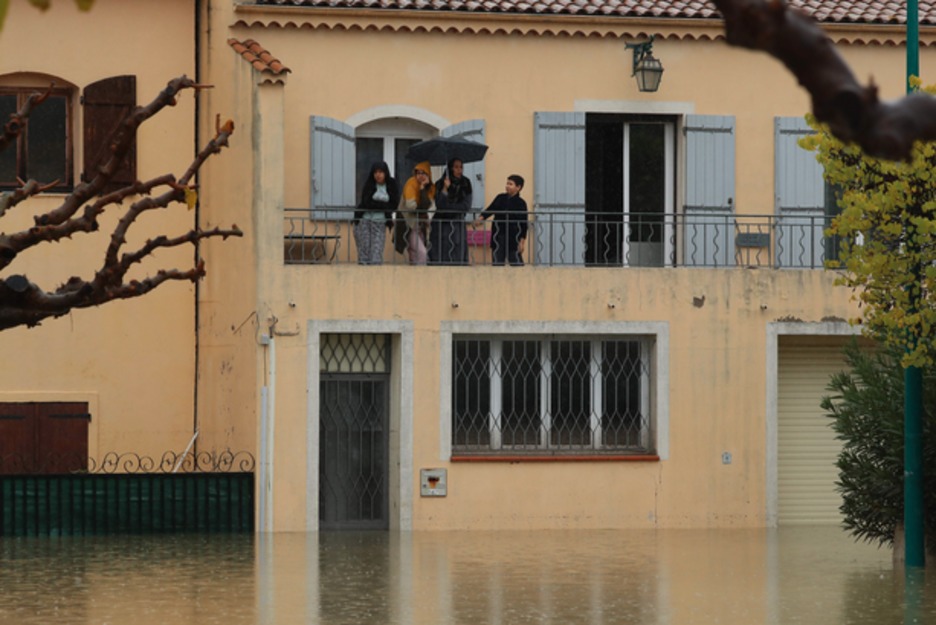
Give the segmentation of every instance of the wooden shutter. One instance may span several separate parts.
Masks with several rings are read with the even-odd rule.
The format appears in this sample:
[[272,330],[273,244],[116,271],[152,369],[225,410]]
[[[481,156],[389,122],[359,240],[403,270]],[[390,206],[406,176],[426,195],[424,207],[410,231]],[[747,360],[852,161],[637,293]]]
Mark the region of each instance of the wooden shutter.
[[735,228],[733,216],[734,212],[735,177],[735,120],[733,116],[715,116],[687,115],[684,129],[686,149],[686,188],[684,212],[683,247],[683,264],[687,266],[726,266],[734,263],[734,244]]
[[50,402],[36,404],[37,410],[36,414],[38,431],[38,460],[45,473],[68,473],[87,469],[88,447],[88,433],[90,418],[87,404],[78,403]]
[[23,473],[25,468],[31,468],[34,463],[35,452],[37,441],[32,419],[32,406],[27,403],[0,403],[0,475]]
[[[485,209],[485,162],[483,160],[472,163],[465,163],[463,175],[471,181],[472,189],[472,210],[479,211]],[[459,137],[480,143],[485,143],[485,121],[481,118],[458,123],[441,130],[441,137]]]
[[584,265],[585,240],[585,112],[536,112],[534,118],[534,212],[534,263],[545,265]]
[[825,254],[825,241],[824,237],[826,192],[822,166],[816,161],[814,153],[805,150],[798,145],[799,139],[814,132],[803,117],[776,117],[775,122],[775,190],[776,204],[775,249],[777,266],[789,268],[822,267]]
[[313,219],[335,219],[350,220],[353,216],[355,201],[355,175],[356,171],[355,152],[355,131],[351,126],[335,119],[319,116],[311,116],[311,159],[310,206]]
[[[115,132],[127,115],[133,111],[136,105],[136,80],[134,75],[123,75],[100,80],[85,87],[82,97],[83,115],[84,172],[81,181],[90,181],[97,173],[98,168],[111,157],[110,144]],[[101,192],[107,193],[134,183],[136,179],[136,139],[125,159],[120,165],[111,180]]]
[[20,403],[0,403],[0,474],[14,474],[65,473],[86,470],[88,462],[88,433],[90,418],[87,403],[75,402],[24,402]]

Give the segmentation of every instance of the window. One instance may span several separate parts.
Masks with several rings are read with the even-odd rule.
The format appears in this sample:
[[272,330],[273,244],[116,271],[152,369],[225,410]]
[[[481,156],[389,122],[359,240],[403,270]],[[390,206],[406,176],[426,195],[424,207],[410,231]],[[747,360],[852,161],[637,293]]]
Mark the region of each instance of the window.
[[456,335],[452,341],[452,451],[459,454],[472,453],[591,454],[607,452],[618,454],[655,454],[652,432],[654,421],[651,397],[653,337],[632,335],[613,336],[529,335],[524,336]]
[[667,225],[671,228],[674,210],[674,179],[675,126],[671,118],[656,116],[628,116],[617,114],[586,114],[586,171],[593,175],[587,175],[585,184],[586,220],[585,263],[591,265],[663,266],[665,250],[668,244]]
[[[355,127],[336,119],[313,115],[310,120],[311,133],[310,142],[311,171],[310,200],[311,215],[314,219],[331,220],[346,220],[351,218],[365,179],[374,161],[386,161],[391,169],[391,173],[402,186],[409,177],[413,164],[404,157],[409,147],[421,140],[435,136],[458,136],[483,143],[485,139],[485,124],[483,120],[468,120],[438,129],[425,122],[401,116],[379,118]],[[484,209],[484,161],[466,164],[464,175],[470,178],[473,189],[473,210]]]
[[40,474],[63,473],[87,470],[88,458],[88,430],[90,418],[87,402],[24,402],[20,403],[0,403],[0,474]]
[[[31,111],[26,126],[15,143],[0,151],[0,189],[11,189],[19,186],[18,180],[34,179],[43,184],[56,183],[50,190],[68,192],[74,184],[75,120],[77,88],[53,88],[48,98]],[[134,75],[126,75],[103,79],[86,86],[81,94],[83,171],[81,179],[88,182],[95,175],[97,168],[110,157],[110,142],[114,132],[136,105],[136,83]],[[10,115],[20,110],[31,94],[47,92],[50,84],[63,84],[62,80],[50,76],[17,74],[0,77],[0,120],[5,124]],[[117,169],[109,184],[102,189],[102,193],[107,193],[133,183],[136,179],[136,155],[134,146]]]
[[377,120],[357,128],[355,135],[355,155],[356,159],[355,176],[355,196],[358,202],[363,184],[374,162],[384,161],[391,167],[391,175],[401,184],[409,177],[411,168],[414,164],[407,161],[405,155],[410,146],[422,140],[436,135],[437,131],[428,125],[412,120]]
[[[630,266],[724,266],[733,263],[735,142],[733,117],[704,115],[559,112],[536,112],[534,123],[534,263],[544,265]],[[677,170],[683,167],[685,184],[681,212],[678,207]],[[677,148],[682,149],[684,162],[677,159]]]
[[[67,90],[53,90],[47,99],[32,110],[26,126],[15,142],[0,152],[0,187],[7,189],[19,187],[18,179],[25,181],[33,178],[44,185],[58,181],[52,190],[68,190],[72,184],[72,148],[71,144],[72,114],[72,93]],[[25,105],[29,96],[41,90],[36,88],[1,88],[0,93],[0,118],[4,123]]]

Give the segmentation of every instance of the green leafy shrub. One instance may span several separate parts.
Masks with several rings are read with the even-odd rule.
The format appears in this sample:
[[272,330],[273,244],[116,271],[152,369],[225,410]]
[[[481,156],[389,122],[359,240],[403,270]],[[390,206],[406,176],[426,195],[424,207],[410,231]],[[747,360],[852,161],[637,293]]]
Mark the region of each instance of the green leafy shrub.
[[[838,460],[839,478],[837,489],[843,496],[842,510],[844,527],[858,539],[882,545],[892,545],[896,529],[903,519],[904,371],[901,366],[902,352],[897,348],[870,350],[861,348],[854,340],[843,350],[850,370],[833,375],[827,389],[833,393],[823,398],[821,406],[832,420],[832,427],[844,445]],[[926,542],[930,546],[936,545],[936,432],[932,409],[936,406],[936,369],[927,366],[923,371],[923,445],[923,477]]]

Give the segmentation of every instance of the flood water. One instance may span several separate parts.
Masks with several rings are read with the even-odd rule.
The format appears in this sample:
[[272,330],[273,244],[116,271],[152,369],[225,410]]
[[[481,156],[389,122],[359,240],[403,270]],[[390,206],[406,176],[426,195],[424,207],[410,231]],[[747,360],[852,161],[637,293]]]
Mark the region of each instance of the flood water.
[[855,542],[836,527],[769,530],[547,531],[283,534],[270,536],[105,537],[0,539],[0,621],[3,625],[66,624],[160,625],[317,624],[337,625],[396,624],[458,625],[577,624],[700,624],[739,625],[936,623],[936,582],[922,575],[905,578],[902,567],[893,568],[889,551]]

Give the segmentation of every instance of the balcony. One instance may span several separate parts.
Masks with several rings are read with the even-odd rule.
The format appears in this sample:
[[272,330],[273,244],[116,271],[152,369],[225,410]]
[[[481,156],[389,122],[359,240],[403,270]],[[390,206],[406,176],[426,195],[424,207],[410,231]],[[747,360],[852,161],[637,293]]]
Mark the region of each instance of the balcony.
[[[718,213],[661,215],[653,214],[604,215],[581,213],[542,211],[530,213],[526,219],[526,237],[518,238],[516,222],[512,232],[524,265],[558,267],[701,267],[708,268],[753,267],[781,269],[821,269],[827,259],[836,259],[838,246],[835,239],[824,234],[830,217],[812,210],[788,215],[739,215]],[[285,209],[284,230],[284,262],[289,265],[359,263],[349,210],[315,210],[304,209]],[[429,264],[466,265],[492,265],[499,249],[507,246],[504,228],[494,237],[492,219],[475,228],[466,220],[464,238],[457,233],[440,244],[467,250],[466,261],[441,261]],[[407,253],[397,253],[393,246],[393,231],[385,229],[383,264],[411,264]]]

